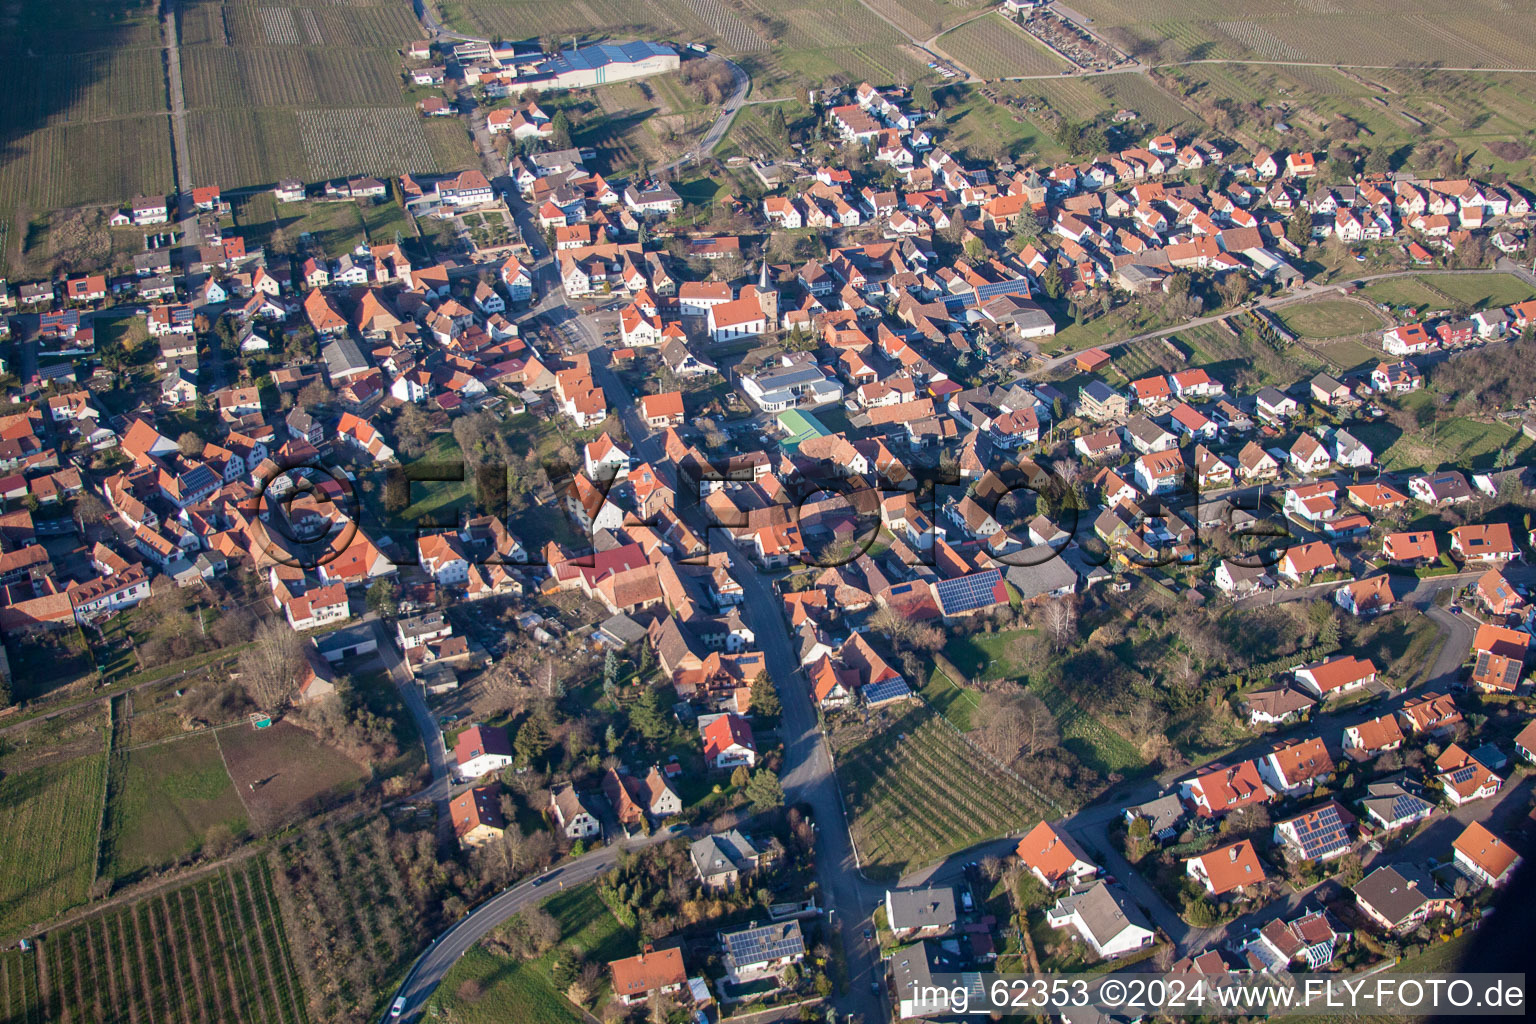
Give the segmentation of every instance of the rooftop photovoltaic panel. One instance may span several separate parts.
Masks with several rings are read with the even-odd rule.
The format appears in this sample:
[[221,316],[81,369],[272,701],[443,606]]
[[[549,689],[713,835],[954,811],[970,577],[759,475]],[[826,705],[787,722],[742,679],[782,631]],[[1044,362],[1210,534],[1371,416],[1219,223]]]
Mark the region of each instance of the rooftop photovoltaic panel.
[[996,568],[956,578],[945,580],[935,584],[935,592],[944,613],[948,615],[957,614],[984,608],[996,603],[996,591],[1001,580],[1001,573]]
[[1479,770],[1477,766],[1471,765],[1465,765],[1453,770],[1450,774],[1450,778],[1453,783],[1459,785],[1473,778]]
[[910,689],[904,681],[898,678],[868,685],[862,688],[862,694],[866,702],[873,704],[907,697],[911,695]]
[[1424,808],[1429,806],[1427,802],[1409,794],[1403,794],[1394,800],[1391,808],[1392,820],[1398,820],[1421,812]]
[[788,924],[774,924],[740,931],[723,936],[729,955],[738,963],[753,963],[801,954],[805,951],[799,927],[792,922]]
[[1310,857],[1329,852],[1349,842],[1346,827],[1335,806],[1329,806],[1316,813],[1294,821],[1293,826],[1304,855]]

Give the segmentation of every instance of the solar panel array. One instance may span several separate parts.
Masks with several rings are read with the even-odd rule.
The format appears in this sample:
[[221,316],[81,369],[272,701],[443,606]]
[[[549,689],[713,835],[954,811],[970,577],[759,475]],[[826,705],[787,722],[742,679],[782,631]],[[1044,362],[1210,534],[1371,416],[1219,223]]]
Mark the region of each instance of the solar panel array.
[[722,936],[728,954],[737,965],[757,963],[804,954],[803,940],[797,921],[784,924],[773,924],[747,929]]
[[1478,765],[1467,764],[1455,769],[1449,775],[1451,782],[1458,786],[1472,779],[1480,770]]
[[895,678],[876,683],[869,684],[862,688],[861,692],[866,702],[870,704],[877,704],[892,700],[906,698],[911,696],[911,691],[905,681],[899,678]]
[[995,592],[1002,576],[996,568],[942,581],[935,585],[935,592],[943,612],[948,615],[959,614],[991,606],[996,602]]
[[1405,793],[1394,799],[1391,808],[1391,820],[1400,821],[1408,817],[1421,813],[1426,808],[1431,806],[1425,801],[1415,796]]
[[1345,824],[1336,805],[1329,805],[1317,811],[1294,820],[1292,824],[1303,856],[1309,859],[1314,859],[1348,846],[1350,842]]

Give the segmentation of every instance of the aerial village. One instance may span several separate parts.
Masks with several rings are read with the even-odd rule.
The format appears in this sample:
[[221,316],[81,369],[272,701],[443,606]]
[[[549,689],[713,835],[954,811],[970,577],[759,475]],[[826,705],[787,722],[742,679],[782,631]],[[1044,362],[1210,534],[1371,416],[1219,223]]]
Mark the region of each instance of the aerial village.
[[[481,170],[274,186],[283,203],[373,202],[395,194],[416,217],[492,216],[537,226],[512,243],[432,258],[405,243],[271,255],[222,225],[220,189],[132,200],[123,221],[183,229],[183,242],[136,256],[133,275],[8,283],[0,292],[12,345],[10,403],[0,421],[0,610],[9,684],[64,632],[94,637],[162,589],[253,596],[303,641],[289,707],[325,702],[353,659],[382,654],[433,709],[475,698],[522,644],[577,648],[649,665],[677,699],[662,711],[695,727],[691,757],[605,767],[554,786],[545,815],[566,842],[588,844],[690,822],[688,777],[747,784],[783,761],[780,741],[758,736],[765,707],[808,699],[820,720],[878,722],[885,710],[928,699],[887,628],[893,617],[968,634],[996,615],[1104,605],[1134,586],[1155,586],[1191,608],[1317,599],[1362,622],[1406,608],[1447,621],[1447,670],[1398,672],[1347,649],[1277,665],[1232,695],[1253,735],[1239,755],[1197,765],[1153,794],[1024,829],[945,885],[885,889],[873,936],[899,1017],[943,1016],[906,995],[934,975],[988,969],[1014,928],[984,905],[985,883],[1012,865],[1033,900],[1024,910],[1088,961],[1159,957],[1186,974],[1358,968],[1472,923],[1521,858],[1495,809],[1528,804],[1536,742],[1526,669],[1532,630],[1529,500],[1536,483],[1528,466],[1391,471],[1367,441],[1392,402],[1422,389],[1435,367],[1530,337],[1536,302],[1408,318],[1378,333],[1375,369],[1258,385],[1199,362],[1127,380],[1113,344],[1051,354],[1061,308],[1160,301],[1214,287],[1274,299],[1309,289],[1300,252],[1316,239],[1397,248],[1425,266],[1472,242],[1523,253],[1531,200],[1513,185],[1361,177],[1349,186],[1312,187],[1313,154],[1260,152],[1239,160],[1219,140],[1169,136],[1063,167],[969,167],[948,152],[904,91],[863,85],[819,100],[828,136],[863,153],[858,167],[753,163],[760,200],[727,199],[741,232],[698,234],[667,180],[608,183],[580,150],[539,148],[550,120],[531,97],[487,126],[529,143],[494,180]],[[720,933],[707,983],[692,948],[666,942],[607,966],[622,1003],[754,1000],[810,983],[806,906],[774,901],[752,925]],[[400,472],[467,421],[484,437],[525,422],[575,453],[516,474],[511,497],[527,518],[474,507],[454,525],[386,527],[422,484]],[[454,836],[467,847],[494,840],[505,827],[497,780],[520,760],[507,727],[435,715],[448,738]],[[470,45],[418,74],[486,90],[582,88],[604,67],[676,67],[677,54],[649,43],[576,52],[510,74],[503,56]],[[698,885],[725,894],[773,877],[784,851],[733,828],[691,842]],[[1280,350],[1294,340],[1260,301],[1221,322]],[[812,254],[788,263],[761,256],[761,235],[793,232]],[[98,344],[127,319],[146,337],[132,354]]]

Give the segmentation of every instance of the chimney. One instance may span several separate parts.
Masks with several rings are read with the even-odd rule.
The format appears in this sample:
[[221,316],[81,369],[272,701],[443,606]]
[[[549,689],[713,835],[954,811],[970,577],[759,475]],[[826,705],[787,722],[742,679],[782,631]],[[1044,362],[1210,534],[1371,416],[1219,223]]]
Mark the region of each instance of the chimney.
[[1233,846],[1229,851],[1229,860],[1233,862],[1237,860],[1239,853],[1239,849],[1237,846]]

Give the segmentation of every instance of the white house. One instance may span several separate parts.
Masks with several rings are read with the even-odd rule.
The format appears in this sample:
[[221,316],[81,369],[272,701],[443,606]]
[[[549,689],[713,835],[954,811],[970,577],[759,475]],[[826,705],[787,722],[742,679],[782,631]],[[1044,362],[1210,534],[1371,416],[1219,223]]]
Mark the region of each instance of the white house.
[[454,743],[455,774],[462,781],[470,781],[498,771],[512,764],[513,760],[512,748],[505,729],[474,724],[462,732]]
[[1141,911],[1122,889],[1111,887],[1101,880],[1088,889],[1061,898],[1047,913],[1047,923],[1054,929],[1072,927],[1100,958],[1113,959],[1144,949],[1154,943],[1155,935]]

